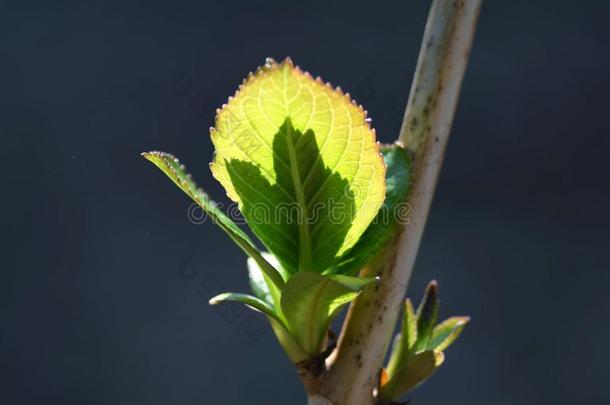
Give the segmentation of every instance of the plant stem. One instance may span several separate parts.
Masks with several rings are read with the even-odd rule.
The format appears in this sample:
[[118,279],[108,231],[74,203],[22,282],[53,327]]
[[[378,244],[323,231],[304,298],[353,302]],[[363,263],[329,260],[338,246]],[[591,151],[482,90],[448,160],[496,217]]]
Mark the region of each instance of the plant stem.
[[320,377],[314,393],[310,390],[309,405],[372,405],[376,402],[374,391],[377,387],[381,368],[393,333],[416,257],[439,174],[453,119],[482,0],[434,0],[428,18],[415,74],[398,141],[414,152],[414,177],[408,200],[411,208],[409,221],[379,257],[364,271],[365,275],[380,275],[381,281],[376,289],[363,292],[350,307],[339,340],[337,349],[327,361],[327,371]]

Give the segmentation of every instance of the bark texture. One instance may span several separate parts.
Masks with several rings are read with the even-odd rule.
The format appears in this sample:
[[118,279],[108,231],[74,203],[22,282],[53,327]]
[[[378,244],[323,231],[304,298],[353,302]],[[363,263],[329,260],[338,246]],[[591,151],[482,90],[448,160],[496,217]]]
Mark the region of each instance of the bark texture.
[[376,403],[375,392],[378,385],[380,371],[393,333],[416,257],[439,174],[453,119],[482,0],[434,0],[429,15],[413,82],[398,141],[414,152],[414,170],[413,183],[408,199],[411,209],[402,229],[380,256],[364,271],[364,275],[380,275],[381,281],[375,289],[361,294],[349,309],[336,349],[326,362],[326,370],[308,382],[309,405],[372,405]]

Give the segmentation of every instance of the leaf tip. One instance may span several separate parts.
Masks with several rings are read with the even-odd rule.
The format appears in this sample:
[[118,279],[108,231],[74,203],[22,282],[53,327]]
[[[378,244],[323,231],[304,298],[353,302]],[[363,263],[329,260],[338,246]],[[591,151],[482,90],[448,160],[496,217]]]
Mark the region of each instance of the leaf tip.
[[141,156],[147,158],[147,159],[152,157],[157,156],[162,154],[162,152],[156,151],[152,150],[154,151],[146,151],[141,153]]
[[469,316],[459,316],[457,321],[456,326],[461,326],[466,325],[471,321],[471,317]]
[[222,302],[226,294],[219,294],[209,299],[208,302],[209,305],[216,305]]
[[428,285],[426,289],[426,294],[431,296],[432,297],[436,298],[438,294],[438,284],[437,280],[431,280]]
[[158,164],[158,160],[168,159],[169,160],[177,160],[174,156],[168,153],[154,150],[152,151],[142,152],[141,155],[143,157],[149,161],[155,164]]

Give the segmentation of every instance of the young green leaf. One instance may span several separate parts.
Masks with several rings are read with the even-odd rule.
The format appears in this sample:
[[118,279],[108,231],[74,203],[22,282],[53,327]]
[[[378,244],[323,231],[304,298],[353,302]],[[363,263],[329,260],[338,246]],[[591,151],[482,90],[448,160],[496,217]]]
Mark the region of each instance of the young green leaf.
[[469,317],[451,317],[435,327],[438,317],[438,287],[436,281],[431,281],[427,286],[426,291],[416,313],[409,298],[405,302],[405,311],[400,333],[395,337],[391,355],[386,371],[388,376],[387,384],[381,386],[380,395],[382,404],[390,403],[428,378],[442,364],[444,357],[442,350],[446,349],[457,337],[468,321]]
[[211,136],[216,152],[211,168],[215,177],[225,188],[229,197],[237,202],[250,227],[288,272],[311,271],[320,273],[336,264],[338,258],[355,244],[376,215],[385,197],[385,169],[373,131],[370,127],[364,110],[353,102],[349,96],[302,71],[288,59],[280,64],[268,59],[266,65],[247,78],[235,95],[218,113]]
[[379,394],[381,398],[388,399],[396,399],[405,393],[413,389],[426,380],[437,370],[444,360],[444,356],[442,352],[429,350],[418,353],[408,359],[410,360],[402,364],[393,374],[390,374],[388,382],[380,388]]
[[412,304],[410,300],[406,298],[401,329],[401,333],[396,336],[387,369],[388,375],[394,375],[400,365],[406,362],[408,357],[413,353],[414,347],[417,340],[417,318]]
[[384,145],[381,149],[387,169],[385,178],[386,182],[386,194],[384,202],[378,213],[356,244],[341,256],[336,266],[330,269],[327,273],[334,273],[354,275],[370,263],[373,258],[387,245],[397,230],[400,224],[407,220],[410,208],[406,202],[406,197],[410,188],[411,164],[411,157],[409,151],[397,144]]
[[181,164],[177,158],[170,154],[163,152],[154,151],[144,153],[141,155],[154,164],[162,171],[181,189],[202,208],[219,227],[226,232],[233,241],[247,254],[255,261],[266,275],[279,290],[284,286],[284,280],[277,270],[266,261],[250,239],[232,220],[223,213],[199,186],[198,188],[191,175],[187,173],[185,166]]
[[451,317],[442,322],[435,327],[432,333],[432,337],[428,345],[429,348],[438,351],[443,351],[454,342],[461,333],[463,329],[470,320],[470,318],[465,316],[461,316],[457,317]]
[[428,285],[421,303],[417,311],[417,335],[416,350],[420,350],[427,347],[432,335],[432,331],[438,319],[439,304],[438,301],[438,289],[437,282],[433,280]]
[[238,302],[243,304],[258,311],[262,312],[266,315],[272,317],[278,321],[282,322],[281,318],[277,315],[272,306],[260,299],[256,297],[247,294],[237,293],[222,293],[214,297],[209,300],[209,305],[216,305],[225,302]]
[[323,348],[321,347],[326,332],[332,320],[343,306],[353,300],[364,287],[377,281],[375,279],[365,279],[351,278],[344,276],[326,276],[310,272],[299,272],[289,279],[282,293],[281,302],[282,312],[287,324],[288,328],[301,347],[311,356],[318,354]]

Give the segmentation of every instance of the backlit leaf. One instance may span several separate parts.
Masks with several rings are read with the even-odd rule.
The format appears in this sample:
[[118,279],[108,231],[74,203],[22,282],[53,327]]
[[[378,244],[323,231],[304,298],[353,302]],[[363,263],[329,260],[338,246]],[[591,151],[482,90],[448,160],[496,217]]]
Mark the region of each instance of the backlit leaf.
[[351,248],[338,260],[338,264],[327,273],[335,273],[355,275],[363,268],[388,244],[400,225],[404,224],[410,211],[410,206],[406,201],[406,197],[410,188],[411,164],[411,157],[408,151],[397,144],[383,146],[381,150],[387,167],[386,176],[386,194],[384,202],[378,213],[356,244]]
[[294,273],[299,270],[321,272],[335,265],[341,256],[356,243],[376,215],[385,197],[385,169],[373,131],[368,124],[365,112],[346,95],[302,71],[288,59],[280,64],[268,59],[267,64],[245,80],[237,93],[218,113],[211,136],[216,152],[211,168],[214,175],[225,188],[229,197],[237,202],[250,227],[289,273]]

